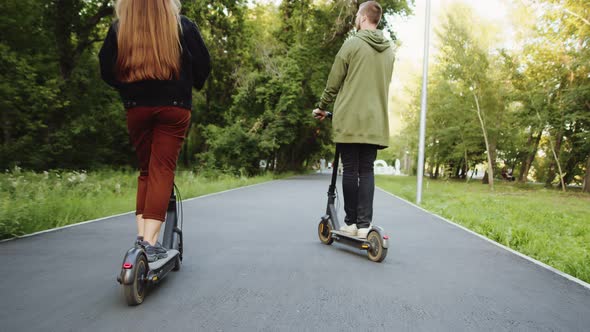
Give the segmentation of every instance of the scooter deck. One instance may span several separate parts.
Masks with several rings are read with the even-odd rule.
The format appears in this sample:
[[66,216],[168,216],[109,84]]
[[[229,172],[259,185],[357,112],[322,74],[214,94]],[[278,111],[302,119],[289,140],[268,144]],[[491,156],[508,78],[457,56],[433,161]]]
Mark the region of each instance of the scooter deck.
[[331,233],[338,236],[349,238],[355,240],[362,241],[360,242],[365,242],[366,240],[366,238],[361,238],[356,236],[352,236],[348,234],[341,231],[332,230]]
[[340,238],[343,238],[350,241],[354,241],[359,243],[360,244],[367,242],[367,239],[365,238],[361,238],[354,236],[352,236],[343,232],[334,230],[330,232],[333,234],[332,235],[336,240],[340,240]]
[[160,259],[156,261],[152,262],[149,263],[149,269],[153,271],[156,271],[160,269],[168,263],[174,259],[180,254],[178,250],[172,249],[167,250],[168,257]]

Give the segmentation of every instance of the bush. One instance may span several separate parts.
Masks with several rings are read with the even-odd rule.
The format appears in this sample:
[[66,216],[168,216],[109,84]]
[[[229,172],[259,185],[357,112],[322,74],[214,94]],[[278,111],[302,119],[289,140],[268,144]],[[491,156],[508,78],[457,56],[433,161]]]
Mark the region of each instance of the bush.
[[204,135],[206,137],[209,147],[207,152],[201,153],[197,156],[200,161],[201,167],[198,171],[219,171],[232,173],[238,175],[251,176],[260,173],[259,163],[262,158],[258,145],[258,141],[255,135],[246,131],[240,123],[234,123],[233,125],[223,128],[214,125],[210,125],[206,127]]

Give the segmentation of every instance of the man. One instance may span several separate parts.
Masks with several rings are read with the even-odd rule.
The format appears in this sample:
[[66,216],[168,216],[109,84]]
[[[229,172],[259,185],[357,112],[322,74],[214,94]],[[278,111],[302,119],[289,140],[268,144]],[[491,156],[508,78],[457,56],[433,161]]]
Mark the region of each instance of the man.
[[382,31],[377,29],[382,16],[382,7],[375,1],[367,1],[360,5],[356,18],[357,34],[345,42],[337,55],[329,76],[326,88],[317,109],[313,111],[314,117],[321,120],[325,119],[327,106],[335,100],[333,120],[334,140],[341,155],[344,169],[343,176],[343,189],[346,215],[345,224],[341,229],[345,233],[362,238],[367,238],[373,215],[374,177],[373,166],[378,150],[387,147],[389,138],[388,97],[394,62],[394,52],[389,41],[385,39]]

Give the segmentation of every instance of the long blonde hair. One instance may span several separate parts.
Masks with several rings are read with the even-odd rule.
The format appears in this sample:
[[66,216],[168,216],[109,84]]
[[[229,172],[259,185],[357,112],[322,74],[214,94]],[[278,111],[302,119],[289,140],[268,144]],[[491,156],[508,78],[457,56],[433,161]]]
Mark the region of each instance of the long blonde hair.
[[162,80],[177,79],[180,73],[181,61],[181,49],[179,29],[180,21],[180,0],[117,0],[116,7],[116,14],[119,21],[118,34],[118,54],[116,66],[119,80],[123,82],[132,82],[144,80]]

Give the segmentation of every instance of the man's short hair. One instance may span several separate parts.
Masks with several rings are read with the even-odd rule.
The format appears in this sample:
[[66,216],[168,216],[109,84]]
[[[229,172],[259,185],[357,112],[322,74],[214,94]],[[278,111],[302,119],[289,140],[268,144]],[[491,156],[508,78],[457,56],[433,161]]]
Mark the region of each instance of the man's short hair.
[[380,4],[376,1],[369,1],[362,3],[360,6],[361,13],[362,15],[366,15],[369,20],[369,22],[373,24],[378,25],[382,17],[382,8]]

